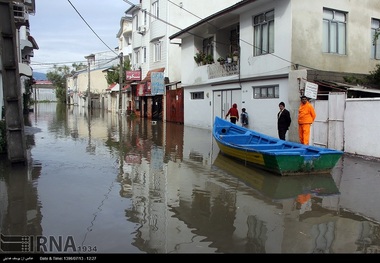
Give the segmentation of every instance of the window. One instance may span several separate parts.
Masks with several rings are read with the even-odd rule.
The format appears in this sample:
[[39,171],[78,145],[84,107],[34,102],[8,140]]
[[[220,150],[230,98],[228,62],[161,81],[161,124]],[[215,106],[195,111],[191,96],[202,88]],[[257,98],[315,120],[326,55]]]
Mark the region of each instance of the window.
[[148,15],[146,10],[142,11],[144,12],[144,25],[147,25],[148,24],[148,20],[146,19],[148,19]]
[[330,53],[340,54],[342,55],[346,54],[346,13],[334,10],[324,9],[323,12],[323,52]]
[[265,86],[257,87],[253,87],[254,91],[254,99],[258,99],[275,98],[279,98],[279,86],[277,85],[272,85],[270,86]]
[[134,15],[133,18],[133,22],[135,26],[135,30],[138,31],[139,27],[138,15]]
[[204,99],[204,92],[192,92],[190,93],[191,95],[191,99],[193,100],[197,100]]
[[239,38],[240,40],[239,33],[239,25],[236,25],[237,28],[230,31],[230,44],[231,46],[230,51],[231,55],[234,51],[240,51],[239,44]]
[[161,55],[162,43],[160,41],[156,41],[158,42],[153,43],[154,47],[154,62],[161,61]]
[[142,47],[143,55],[142,53],[143,58],[142,59],[142,63],[146,63],[147,61],[147,51],[146,47]]
[[136,111],[140,111],[140,101],[138,96],[135,96],[135,109]]
[[371,46],[371,59],[380,59],[380,20],[378,19],[372,19],[371,22],[371,41],[372,39]]
[[257,56],[274,52],[274,10],[257,15],[253,17],[254,35],[254,56]]
[[203,42],[203,53],[207,55],[211,55],[213,58],[213,37],[209,37],[211,38],[204,39]]
[[152,4],[152,11],[153,15],[152,19],[155,20],[158,18],[159,18],[159,1],[157,0],[158,1],[154,1]]
[[140,54],[139,50],[137,50],[133,53],[135,53],[134,60],[135,64],[138,65],[139,63],[139,58]]

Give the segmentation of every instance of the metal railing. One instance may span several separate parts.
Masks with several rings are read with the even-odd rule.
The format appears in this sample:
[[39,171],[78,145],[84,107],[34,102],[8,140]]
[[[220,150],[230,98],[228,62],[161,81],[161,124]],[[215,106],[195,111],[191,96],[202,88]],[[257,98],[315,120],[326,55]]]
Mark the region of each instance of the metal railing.
[[226,63],[222,64],[218,63],[209,64],[207,68],[208,75],[209,79],[211,79],[229,76],[239,74],[239,66],[238,62],[232,62],[230,63]]

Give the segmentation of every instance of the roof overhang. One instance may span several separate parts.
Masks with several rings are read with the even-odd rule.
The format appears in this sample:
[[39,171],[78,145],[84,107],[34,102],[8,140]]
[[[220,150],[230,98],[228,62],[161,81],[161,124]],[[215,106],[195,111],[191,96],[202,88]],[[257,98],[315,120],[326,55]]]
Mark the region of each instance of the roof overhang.
[[141,4],[136,4],[138,5],[133,5],[128,9],[124,12],[125,14],[129,15],[133,15],[133,13],[140,10],[141,8]]
[[259,2],[265,2],[265,0],[243,0],[234,5],[231,6],[211,15],[188,27],[168,37],[171,40],[177,38],[183,39],[191,35],[202,36],[205,31],[205,27],[208,29],[206,30],[210,32],[221,29],[221,25],[230,25],[234,23],[234,21],[239,22],[239,18],[241,13],[245,10],[250,8],[255,5]]
[[28,40],[32,43],[33,49],[37,49],[38,51],[39,47],[37,43],[33,37],[29,35],[28,38]]
[[19,74],[25,76],[32,77],[33,73],[32,72],[32,68],[28,65],[23,63],[19,63]]

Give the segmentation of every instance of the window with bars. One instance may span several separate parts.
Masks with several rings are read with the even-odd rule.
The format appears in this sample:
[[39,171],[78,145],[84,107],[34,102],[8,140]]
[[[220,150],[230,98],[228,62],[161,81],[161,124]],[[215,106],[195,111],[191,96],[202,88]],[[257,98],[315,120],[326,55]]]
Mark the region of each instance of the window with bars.
[[204,99],[204,92],[193,92],[189,93],[191,94],[191,99],[194,100]]
[[260,99],[275,98],[279,98],[279,86],[277,85],[271,85],[267,86],[253,87],[254,93],[253,91],[254,96],[253,94],[254,99]]

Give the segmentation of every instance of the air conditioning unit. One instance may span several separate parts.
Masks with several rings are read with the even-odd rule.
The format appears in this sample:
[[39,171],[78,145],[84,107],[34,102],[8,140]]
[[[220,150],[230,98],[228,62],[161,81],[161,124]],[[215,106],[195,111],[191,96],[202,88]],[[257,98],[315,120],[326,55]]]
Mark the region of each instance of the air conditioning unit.
[[138,29],[138,33],[143,35],[143,33],[144,35],[146,31],[146,27],[144,26],[139,26]]

